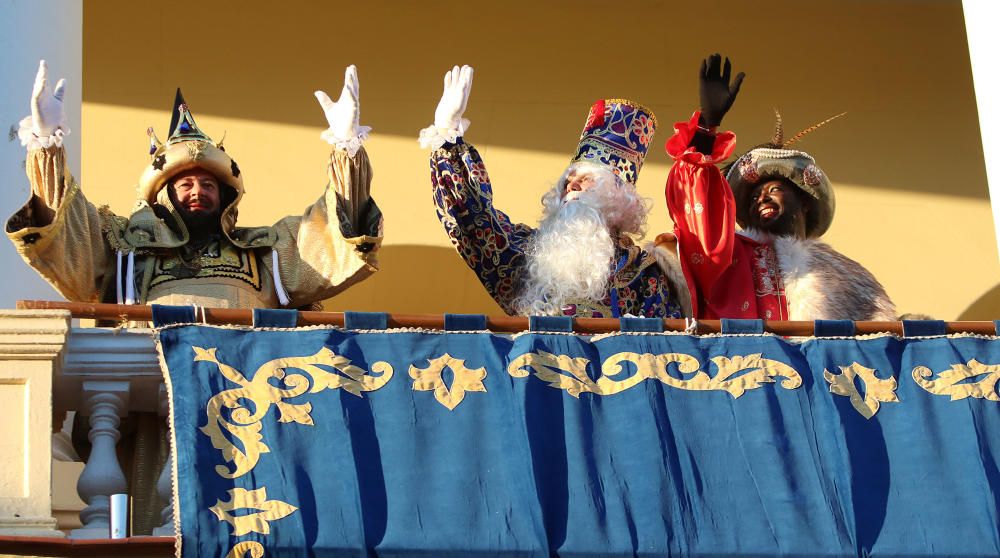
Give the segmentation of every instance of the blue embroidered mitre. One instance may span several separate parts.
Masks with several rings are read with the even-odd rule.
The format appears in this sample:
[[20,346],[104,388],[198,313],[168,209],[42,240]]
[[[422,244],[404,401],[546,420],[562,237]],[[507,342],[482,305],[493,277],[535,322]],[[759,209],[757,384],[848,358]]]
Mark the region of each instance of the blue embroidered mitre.
[[657,124],[656,118],[651,110],[635,102],[623,99],[606,99],[598,101],[591,107],[586,124],[581,135],[577,151],[571,162],[587,162],[597,164],[608,168],[625,181],[631,184],[635,184]]

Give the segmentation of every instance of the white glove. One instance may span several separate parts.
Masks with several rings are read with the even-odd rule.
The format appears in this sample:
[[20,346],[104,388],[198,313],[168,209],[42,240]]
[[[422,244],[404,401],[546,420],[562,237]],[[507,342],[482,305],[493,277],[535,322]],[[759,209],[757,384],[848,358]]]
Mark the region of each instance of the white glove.
[[62,146],[63,136],[69,133],[69,129],[66,125],[63,102],[65,83],[65,79],[60,79],[57,83],[54,90],[49,90],[47,82],[47,63],[41,59],[33,89],[31,101],[31,116],[27,117],[21,121],[18,134],[22,144],[31,148],[57,146]]
[[443,95],[435,112],[435,126],[444,129],[458,130],[463,132],[470,122],[462,117],[466,109],[471,89],[473,77],[473,68],[467,65],[460,68],[456,66],[450,71],[445,74]]
[[456,66],[445,74],[443,94],[435,112],[435,120],[433,126],[421,130],[419,140],[423,148],[438,149],[446,142],[453,143],[467,131],[470,125],[470,121],[463,117],[471,91],[473,76],[473,68],[466,65],[460,68]]
[[336,147],[346,149],[352,158],[366,139],[371,128],[359,125],[360,110],[359,95],[359,83],[356,67],[352,65],[346,68],[344,84],[340,98],[337,102],[333,102],[325,92],[317,90],[314,94],[322,107],[329,125],[328,129],[321,133],[321,138]]

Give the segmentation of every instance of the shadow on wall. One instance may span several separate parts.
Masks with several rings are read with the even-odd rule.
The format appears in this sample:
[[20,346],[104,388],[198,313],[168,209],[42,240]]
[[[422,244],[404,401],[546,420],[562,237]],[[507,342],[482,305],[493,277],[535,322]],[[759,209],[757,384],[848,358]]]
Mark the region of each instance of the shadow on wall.
[[408,314],[431,314],[458,313],[500,315],[505,314],[487,293],[472,271],[453,248],[416,245],[382,246],[379,253],[380,270],[372,276],[335,297],[324,302],[324,310],[329,311],[375,311]]
[[[748,77],[728,122],[746,147],[771,138],[774,106],[781,109],[790,133],[845,110],[850,116],[803,142],[803,148],[822,155],[825,169],[837,182],[986,199],[985,177],[961,2],[833,1],[774,0],[763,9],[755,3],[732,0],[705,3],[643,2],[634,13],[610,14],[607,28],[593,26],[608,6],[594,1],[541,3],[524,1],[480,3],[472,14],[461,1],[285,3],[280,9],[263,0],[199,4],[198,17],[179,18],[173,4],[109,0],[84,4],[84,102],[167,110],[176,86],[182,86],[200,114],[319,127],[323,120],[311,92],[323,87],[336,99],[346,64],[358,64],[364,121],[379,133],[412,138],[431,121],[445,70],[458,63],[476,66],[476,84],[469,107],[472,142],[556,153],[572,151],[588,107],[598,98],[630,97],[651,107],[661,119],[654,157],[665,162],[661,147],[673,121],[688,117],[698,104],[696,70],[701,59],[712,51],[729,54]],[[197,38],[190,47],[163,48],[178,42],[178,34]],[[779,31],[780,38],[761,40],[761,30]],[[948,161],[948,165],[921,165],[920,161]],[[698,22],[711,21],[709,34]]]
[[[380,270],[371,277],[335,297],[324,302],[324,309],[328,311],[372,311],[407,314],[432,314],[455,313],[482,314],[499,316],[505,314],[487,293],[475,275],[466,265],[453,248],[416,245],[393,245],[380,248]],[[956,318],[951,316],[934,316],[935,319],[966,321],[993,320],[1000,315],[1000,283],[981,296]]]
[[1000,318],[1000,284],[998,284],[986,292],[976,300],[963,312],[958,316],[957,320],[962,321],[975,321],[980,320],[991,321]]

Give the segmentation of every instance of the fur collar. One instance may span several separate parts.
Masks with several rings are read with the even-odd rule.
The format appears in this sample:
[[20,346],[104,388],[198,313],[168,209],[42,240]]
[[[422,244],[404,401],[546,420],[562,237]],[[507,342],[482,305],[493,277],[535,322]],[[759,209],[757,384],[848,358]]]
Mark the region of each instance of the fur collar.
[[869,271],[858,263],[841,254],[824,242],[814,239],[802,239],[786,236],[774,236],[751,228],[737,232],[759,243],[772,243],[777,256],[788,307],[788,320],[840,319],[893,321],[897,319],[895,307],[882,286]]

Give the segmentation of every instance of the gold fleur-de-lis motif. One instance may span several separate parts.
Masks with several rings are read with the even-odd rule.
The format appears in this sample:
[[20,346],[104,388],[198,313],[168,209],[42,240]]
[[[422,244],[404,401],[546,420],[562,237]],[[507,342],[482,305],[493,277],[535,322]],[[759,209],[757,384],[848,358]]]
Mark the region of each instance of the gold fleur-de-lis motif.
[[[585,391],[604,396],[619,393],[651,378],[678,389],[704,391],[711,390],[726,391],[736,399],[748,390],[758,388],[765,383],[773,383],[775,377],[784,377],[780,385],[786,389],[794,389],[802,385],[802,378],[792,367],[779,361],[763,358],[762,354],[728,357],[718,356],[711,359],[718,369],[714,377],[701,370],[699,359],[683,353],[644,354],[623,352],[611,356],[603,362],[600,376],[594,381],[585,372],[590,359],[540,352],[523,354],[514,359],[508,367],[508,373],[514,377],[527,377],[531,368],[537,378],[549,383],[550,387],[562,389],[575,398]],[[623,363],[631,363],[635,369],[634,374],[621,380],[614,379],[625,370]],[[692,374],[689,378],[676,377],[667,372],[672,363],[677,363],[677,371],[683,375]]]
[[[836,374],[824,369],[824,377],[830,385],[830,392],[834,394],[849,397],[852,405],[859,413],[867,419],[871,419],[879,410],[880,402],[900,402],[895,392],[897,388],[897,380],[892,377],[885,379],[878,378],[875,374],[875,370],[855,362],[848,366],[839,366],[841,373]],[[855,383],[855,378],[859,378],[863,381],[865,393],[863,397],[859,392]]]
[[[467,391],[487,392],[483,382],[487,374],[485,368],[472,369],[466,368],[464,359],[458,359],[446,354],[433,360],[428,359],[429,367],[421,368],[411,365],[409,369],[409,375],[414,380],[413,391],[433,391],[436,400],[450,410],[454,410],[464,399]],[[450,388],[443,380],[442,373],[446,368],[451,369],[454,375],[454,379]]]
[[263,545],[255,541],[242,541],[238,543],[227,553],[226,558],[263,558],[264,554],[264,549]]
[[[918,366],[913,369],[912,375],[916,383],[928,392],[938,395],[949,395],[953,401],[972,397],[996,402],[1000,402],[1000,395],[997,390],[1000,379],[1000,364],[983,364],[972,358],[967,364],[953,364],[950,369],[940,373],[937,380],[929,380],[935,373],[925,366]],[[976,382],[962,382],[968,379],[976,378],[978,376],[984,376]]]
[[[221,451],[225,461],[234,463],[234,471],[223,465],[216,466],[216,473],[225,478],[236,478],[253,469],[262,454],[271,451],[262,440],[261,421],[274,405],[278,410],[280,423],[295,423],[312,426],[311,403],[291,403],[284,401],[307,393],[314,394],[327,389],[341,389],[360,397],[362,393],[376,390],[386,385],[393,375],[393,368],[386,362],[380,361],[372,364],[372,371],[381,374],[373,377],[346,358],[325,347],[313,355],[304,357],[285,357],[272,360],[262,365],[249,380],[238,370],[219,361],[216,356],[216,348],[205,349],[193,346],[195,362],[203,361],[216,364],[220,373],[228,380],[240,386],[214,395],[208,402],[206,410],[207,424],[199,430],[210,437],[214,447]],[[239,448],[224,434],[224,430],[239,440],[243,447]],[[306,374],[288,374],[291,369],[303,370]],[[341,374],[329,372],[319,366],[331,367]],[[283,388],[271,383],[272,378],[278,380]],[[221,412],[224,408],[229,410],[228,417]]]
[[[229,503],[218,499],[215,505],[209,508],[221,521],[227,521],[233,528],[233,536],[242,536],[252,532],[266,535],[270,533],[270,522],[284,518],[299,508],[278,500],[267,500],[266,486],[255,490],[248,490],[238,487],[227,491],[230,497]],[[248,512],[234,515],[233,511]]]

